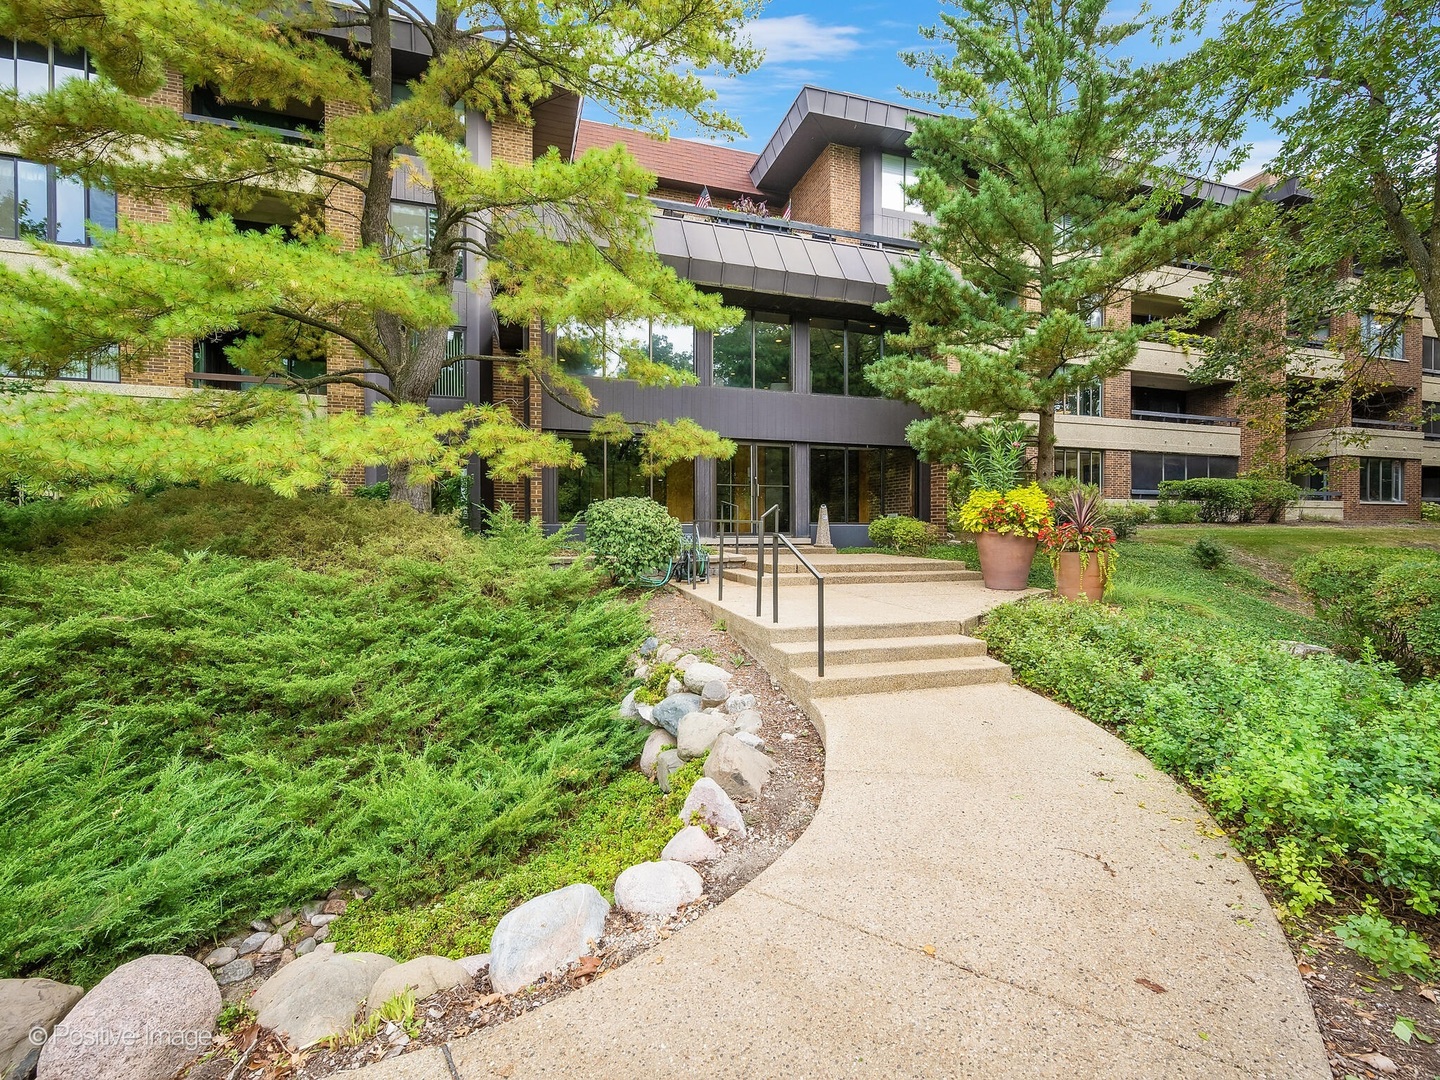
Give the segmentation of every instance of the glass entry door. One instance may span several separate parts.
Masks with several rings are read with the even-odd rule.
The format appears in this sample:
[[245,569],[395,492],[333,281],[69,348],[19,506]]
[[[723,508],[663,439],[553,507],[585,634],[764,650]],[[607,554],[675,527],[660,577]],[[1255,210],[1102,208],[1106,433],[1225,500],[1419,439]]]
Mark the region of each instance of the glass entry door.
[[717,463],[717,509],[720,520],[741,533],[757,533],[760,515],[772,505],[779,505],[779,530],[788,533],[791,529],[791,454],[789,446],[740,443],[734,458]]

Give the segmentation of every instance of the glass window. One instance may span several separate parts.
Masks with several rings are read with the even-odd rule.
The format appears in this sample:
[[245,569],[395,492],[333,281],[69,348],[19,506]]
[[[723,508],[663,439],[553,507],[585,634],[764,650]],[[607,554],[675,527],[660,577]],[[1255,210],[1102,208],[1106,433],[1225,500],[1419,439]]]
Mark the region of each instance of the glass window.
[[[435,239],[437,227],[436,209],[427,204],[392,201],[390,209],[390,225],[394,238],[391,245],[397,253],[408,254],[423,260],[428,258],[428,249]],[[455,277],[463,280],[465,276],[465,262],[463,252],[457,258]]]
[[1313,500],[1329,499],[1337,496],[1331,489],[1330,480],[1331,472],[1329,459],[1321,459],[1307,463],[1307,467],[1298,467],[1290,472],[1289,480],[1300,488],[1304,499]]
[[850,324],[847,328],[847,391],[850,396],[865,397],[880,397],[882,392],[865,378],[864,371],[870,365],[883,357],[883,335],[878,326]]
[[466,363],[460,359],[466,352],[466,333],[464,327],[454,327],[447,332],[446,349],[446,356],[454,361],[442,369],[434,387],[431,392],[431,396],[450,398],[465,398],[467,389]]
[[0,89],[16,89],[21,95],[44,93],[70,79],[94,77],[94,70],[85,51],[68,54],[45,45],[0,38]]
[[695,335],[693,328],[688,326],[651,323],[649,332],[650,358],[653,362],[681,371],[694,374]]
[[1238,461],[1236,457],[1135,452],[1131,457],[1131,481],[1132,495],[1157,495],[1161,480],[1181,480],[1201,477],[1234,478],[1238,475]]
[[86,237],[85,229],[86,211],[85,186],[75,181],[57,179],[55,187],[56,226],[55,237],[59,243],[84,244]]
[[24,42],[16,42],[16,88],[20,95],[44,93],[51,90],[48,46]]
[[1360,501],[1365,502],[1400,503],[1404,502],[1403,485],[1403,463],[1395,460],[1381,459],[1367,459],[1362,462],[1360,472]]
[[16,158],[0,156],[0,237],[14,239],[18,238],[73,244],[90,243],[85,226],[88,205],[92,221],[112,230],[116,223],[115,194],[95,188],[88,188],[79,182],[59,177],[53,168]]
[[1100,486],[1102,482],[1102,452],[1095,450],[1062,450],[1056,449],[1054,457],[1054,467],[1056,475],[1071,478],[1082,484]]
[[15,163],[17,177],[16,188],[18,197],[19,235],[24,238],[39,240],[49,239],[49,171],[46,166],[18,159]]
[[1440,338],[1425,336],[1422,342],[1422,364],[1424,373],[1431,374],[1440,374]]
[[752,351],[753,322],[748,318],[737,325],[715,332],[713,348],[714,384],[736,387],[752,387]]
[[[656,478],[645,477],[641,471],[641,447],[637,438],[615,444],[582,436],[575,436],[568,439],[585,460],[579,469],[557,469],[557,512],[561,520],[570,521],[592,502],[619,497],[650,497],[667,504],[667,480],[673,469],[664,476]],[[693,510],[693,482],[692,478],[692,506]]]
[[845,391],[845,332],[843,322],[836,320],[817,320],[810,321],[810,343],[809,350],[812,393],[842,395]]
[[17,230],[17,209],[16,172],[13,159],[0,158],[0,238],[16,239],[18,235]]
[[756,314],[754,322],[754,388],[788,392],[791,388],[792,348],[792,327],[788,316],[778,315]]
[[640,357],[683,371],[694,372],[694,330],[686,326],[653,324],[642,321],[608,321],[598,330],[577,324],[562,327],[557,335],[556,354],[562,369],[570,375],[597,377],[624,377],[628,360]]
[[1361,318],[1360,334],[1362,345],[1366,352],[1378,358],[1393,360],[1404,360],[1404,328],[1402,319],[1383,320],[1372,313],[1365,313]]
[[1064,415],[1099,417],[1103,415],[1103,383],[1097,379],[1079,387],[1065,395],[1060,404],[1060,410]]
[[881,173],[881,209],[909,213],[920,214],[924,212],[921,205],[908,199],[905,194],[905,187],[915,183],[917,167],[913,159],[899,155],[883,154]]
[[118,346],[109,346],[88,357],[77,360],[58,373],[58,378],[66,380],[79,380],[109,382],[120,382],[119,359]]
[[916,480],[915,455],[909,448],[835,447],[811,447],[810,504],[812,521],[818,520],[820,506],[825,504],[831,522],[867,524],[880,517],[893,514],[913,515],[916,511],[918,490]]

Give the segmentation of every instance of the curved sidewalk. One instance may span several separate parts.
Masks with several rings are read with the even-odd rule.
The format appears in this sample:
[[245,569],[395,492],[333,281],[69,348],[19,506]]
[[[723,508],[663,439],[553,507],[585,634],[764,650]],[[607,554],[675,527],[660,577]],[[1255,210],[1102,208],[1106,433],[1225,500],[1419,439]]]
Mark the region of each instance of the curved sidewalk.
[[797,843],[762,875],[695,924],[601,980],[491,1030],[359,1071],[362,1080],[471,1080],[541,1076],[638,1077],[1257,1077],[1329,1079],[1331,1074],[1305,990],[1279,927],[1247,868],[1194,801],[1119,740],[1065,708],[1010,684],[993,684],[817,700],[826,738],[826,789],[815,820]]

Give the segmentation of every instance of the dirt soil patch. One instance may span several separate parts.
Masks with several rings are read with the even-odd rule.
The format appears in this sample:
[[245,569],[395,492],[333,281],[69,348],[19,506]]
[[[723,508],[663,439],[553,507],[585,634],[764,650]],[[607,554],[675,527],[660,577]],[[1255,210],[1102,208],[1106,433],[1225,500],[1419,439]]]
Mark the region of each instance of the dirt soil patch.
[[413,1021],[405,1025],[387,1023],[359,1042],[294,1051],[273,1033],[251,1022],[220,1036],[213,1053],[177,1074],[177,1080],[314,1080],[459,1038],[513,1018],[599,978],[685,928],[767,868],[799,837],[816,813],[823,785],[824,751],[819,736],[805,714],[737,642],[697,606],[667,588],[647,596],[653,636],[735,671],[730,689],[753,694],[764,719],[761,735],[776,767],[759,801],[742,809],[748,836],[721,838],[722,858],[696,867],[705,884],[705,895],[670,919],[640,918],[612,908],[599,952],[519,993],[505,997],[493,991],[486,973],[469,984],[427,998],[416,1005]]

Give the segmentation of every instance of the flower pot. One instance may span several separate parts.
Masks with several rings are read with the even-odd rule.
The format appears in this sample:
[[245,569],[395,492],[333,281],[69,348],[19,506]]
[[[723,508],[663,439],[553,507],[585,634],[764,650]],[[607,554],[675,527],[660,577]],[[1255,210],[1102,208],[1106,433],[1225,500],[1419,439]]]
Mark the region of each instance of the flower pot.
[[1037,538],[1006,535],[991,530],[976,534],[976,541],[984,584],[988,589],[1014,591],[1026,588],[1029,574],[1038,543]]
[[1077,600],[1082,597],[1097,602],[1101,600],[1104,590],[1104,578],[1101,554],[1089,552],[1082,571],[1081,552],[1066,551],[1056,554],[1055,573],[1056,591],[1067,600]]

